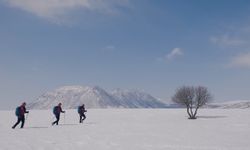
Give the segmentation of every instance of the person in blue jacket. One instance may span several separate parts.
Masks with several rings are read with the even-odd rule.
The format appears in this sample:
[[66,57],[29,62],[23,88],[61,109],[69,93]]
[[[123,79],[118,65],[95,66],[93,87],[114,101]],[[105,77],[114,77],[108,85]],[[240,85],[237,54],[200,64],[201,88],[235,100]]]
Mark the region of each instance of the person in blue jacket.
[[87,119],[86,118],[85,114],[83,113],[87,112],[85,108],[85,105],[84,104],[78,107],[78,112],[80,119],[79,123],[83,123],[83,120]]
[[61,105],[63,104],[59,103],[58,105],[53,108],[53,112],[56,118],[56,119],[57,120],[52,123],[52,127],[54,124],[58,125],[60,118],[60,113],[64,113],[66,112],[62,110]]
[[15,112],[17,117],[17,121],[12,127],[12,129],[16,129],[15,128],[21,121],[21,128],[25,127],[24,126],[25,120],[25,113],[29,113],[29,111],[27,111],[25,105],[26,107],[26,102],[23,102],[22,105],[16,108],[16,112]]

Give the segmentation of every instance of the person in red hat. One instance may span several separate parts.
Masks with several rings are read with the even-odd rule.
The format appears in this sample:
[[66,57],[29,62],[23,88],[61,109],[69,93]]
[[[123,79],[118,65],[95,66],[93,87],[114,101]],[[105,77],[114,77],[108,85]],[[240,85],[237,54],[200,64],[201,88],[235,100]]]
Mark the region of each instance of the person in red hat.
[[56,118],[56,119],[57,120],[52,123],[52,127],[54,124],[58,125],[60,118],[60,113],[64,113],[66,112],[62,110],[61,105],[63,104],[59,103],[58,105],[53,108],[53,112]]
[[17,117],[17,121],[12,127],[12,129],[16,129],[15,128],[21,121],[21,128],[25,127],[24,126],[25,120],[25,113],[29,113],[29,111],[27,111],[25,105],[26,107],[26,103],[24,102],[23,101],[22,105],[16,108],[16,112],[15,112]]

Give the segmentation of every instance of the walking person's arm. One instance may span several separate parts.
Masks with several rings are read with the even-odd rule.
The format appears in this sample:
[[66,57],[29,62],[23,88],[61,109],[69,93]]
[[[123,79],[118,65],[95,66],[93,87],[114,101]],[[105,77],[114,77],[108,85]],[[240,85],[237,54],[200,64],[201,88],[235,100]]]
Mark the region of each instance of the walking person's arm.
[[61,107],[60,110],[61,111],[59,112],[64,113],[67,111],[63,111]]
[[30,112],[25,109],[27,108],[24,108],[24,113],[28,113]]

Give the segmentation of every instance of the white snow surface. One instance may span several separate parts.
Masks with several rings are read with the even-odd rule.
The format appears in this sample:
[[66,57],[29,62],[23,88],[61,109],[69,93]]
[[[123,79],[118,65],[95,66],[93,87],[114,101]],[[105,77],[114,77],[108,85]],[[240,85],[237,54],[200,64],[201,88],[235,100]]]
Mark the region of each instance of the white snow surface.
[[50,126],[53,119],[52,110],[31,110],[26,122],[24,129],[19,129],[18,127],[14,130],[10,127],[15,123],[16,119],[13,111],[0,111],[0,150],[81,150],[85,149],[90,150],[249,150],[250,148],[250,109],[202,109],[198,111],[199,118],[195,120],[187,120],[186,109],[88,109],[87,118],[82,125],[78,123],[78,115],[76,110],[66,110],[65,121],[63,113],[59,126]]

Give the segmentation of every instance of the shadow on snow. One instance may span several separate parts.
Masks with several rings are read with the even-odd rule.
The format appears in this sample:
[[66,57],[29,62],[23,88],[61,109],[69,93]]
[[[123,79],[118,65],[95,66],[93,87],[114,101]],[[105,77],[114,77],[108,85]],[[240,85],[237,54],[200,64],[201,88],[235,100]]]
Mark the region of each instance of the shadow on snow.
[[197,116],[197,118],[210,119],[214,119],[223,118],[227,118],[227,116]]

